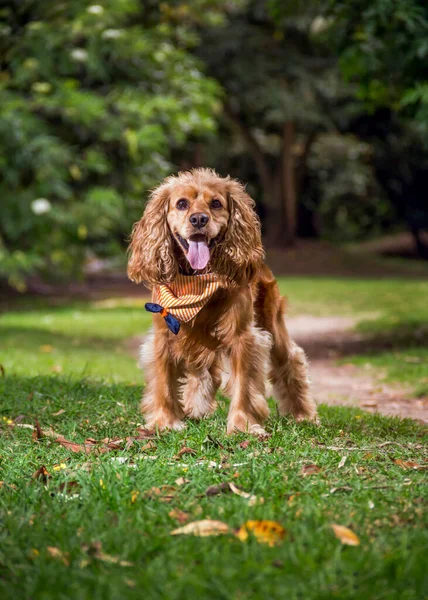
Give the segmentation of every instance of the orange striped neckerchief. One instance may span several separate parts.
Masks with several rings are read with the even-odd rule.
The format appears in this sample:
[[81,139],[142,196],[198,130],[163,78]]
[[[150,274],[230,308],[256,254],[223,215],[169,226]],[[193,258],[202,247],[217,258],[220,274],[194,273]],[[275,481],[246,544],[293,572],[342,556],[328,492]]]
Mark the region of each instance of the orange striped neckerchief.
[[155,291],[159,304],[170,314],[180,321],[187,323],[191,321],[207,303],[216,291],[221,287],[227,287],[225,280],[213,274],[205,274],[189,276],[179,274],[173,282],[156,286]]

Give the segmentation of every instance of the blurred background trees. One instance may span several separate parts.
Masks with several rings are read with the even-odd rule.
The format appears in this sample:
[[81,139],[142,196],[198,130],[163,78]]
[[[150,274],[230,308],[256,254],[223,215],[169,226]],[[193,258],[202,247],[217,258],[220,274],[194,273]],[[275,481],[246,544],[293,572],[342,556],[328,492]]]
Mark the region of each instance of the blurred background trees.
[[98,4],[80,0],[16,0],[0,10],[0,275],[19,288],[29,273],[57,277],[76,275],[89,256],[122,256],[131,225],[141,214],[148,189],[177,168],[207,165],[249,182],[249,189],[256,200],[268,246],[281,247],[291,244],[300,236],[348,242],[391,231],[405,223],[414,233],[421,254],[426,253],[423,230],[428,228],[426,199],[427,171],[428,85],[425,66],[428,53],[428,8],[416,0],[228,0],[203,0],[160,2],[153,0],[104,0]]

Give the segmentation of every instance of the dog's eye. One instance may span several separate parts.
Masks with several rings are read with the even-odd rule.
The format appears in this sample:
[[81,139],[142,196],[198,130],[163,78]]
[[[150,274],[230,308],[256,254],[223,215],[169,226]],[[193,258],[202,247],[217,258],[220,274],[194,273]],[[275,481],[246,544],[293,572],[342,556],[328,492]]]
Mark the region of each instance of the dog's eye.
[[182,198],[183,199],[179,199],[176,205],[176,208],[179,210],[186,210],[188,207],[188,202],[186,199]]
[[221,202],[217,199],[213,199],[211,203],[211,208],[215,209],[219,209],[223,207],[222,206]]

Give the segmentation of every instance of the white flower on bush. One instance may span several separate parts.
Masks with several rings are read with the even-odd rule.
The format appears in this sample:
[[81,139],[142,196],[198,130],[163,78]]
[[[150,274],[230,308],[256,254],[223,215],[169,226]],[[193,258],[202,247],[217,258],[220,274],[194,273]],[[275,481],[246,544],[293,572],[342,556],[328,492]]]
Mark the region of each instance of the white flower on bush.
[[104,10],[103,6],[99,5],[91,5],[87,10],[90,14],[99,15],[103,13],[104,11]]
[[39,215],[45,214],[51,210],[51,204],[48,199],[42,198],[38,198],[31,203],[31,208],[34,214]]
[[101,37],[104,39],[116,39],[122,36],[122,30],[116,29],[107,29],[102,32]]
[[322,16],[318,16],[313,19],[313,20],[310,26],[310,33],[314,35],[316,35],[320,34],[324,32],[329,28],[332,23],[333,22],[331,18],[327,18]]
[[79,48],[75,48],[77,49],[72,50],[70,54],[71,58],[76,61],[79,62],[86,62],[88,57],[88,53],[85,49]]

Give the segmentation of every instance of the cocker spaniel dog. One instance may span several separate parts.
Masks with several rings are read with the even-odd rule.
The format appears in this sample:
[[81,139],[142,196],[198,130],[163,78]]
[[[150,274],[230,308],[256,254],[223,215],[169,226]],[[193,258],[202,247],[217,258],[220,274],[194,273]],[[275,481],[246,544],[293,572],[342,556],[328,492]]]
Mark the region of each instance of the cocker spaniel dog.
[[142,401],[142,410],[149,428],[180,430],[185,426],[184,417],[200,419],[215,410],[215,393],[226,379],[225,392],[231,399],[227,422],[227,433],[240,431],[264,435],[263,423],[269,412],[265,394],[266,382],[270,381],[281,414],[291,414],[298,420],[307,419],[316,420],[316,407],[310,393],[306,359],[303,351],[290,338],[285,325],[285,298],[281,298],[276,281],[271,271],[263,262],[264,255],[259,221],[254,210],[254,203],[240,182],[229,177],[220,177],[211,169],[194,169],[168,178],[152,193],[142,218],[133,227],[129,252],[128,276],[135,282],[143,282],[152,289],[152,303],[146,304],[146,309],[153,312],[153,325],[141,348],[141,365],[145,373],[146,385]]

